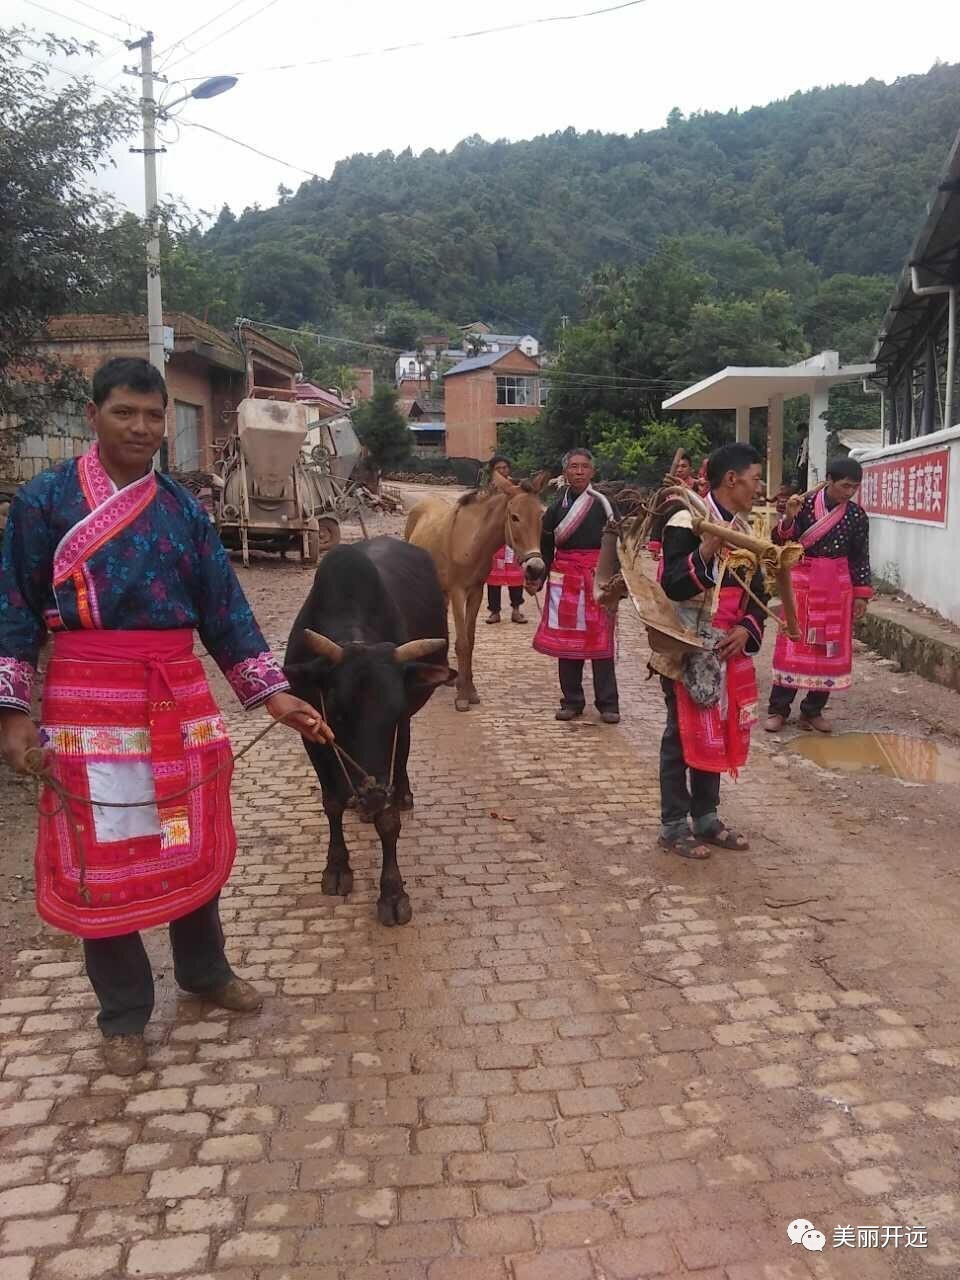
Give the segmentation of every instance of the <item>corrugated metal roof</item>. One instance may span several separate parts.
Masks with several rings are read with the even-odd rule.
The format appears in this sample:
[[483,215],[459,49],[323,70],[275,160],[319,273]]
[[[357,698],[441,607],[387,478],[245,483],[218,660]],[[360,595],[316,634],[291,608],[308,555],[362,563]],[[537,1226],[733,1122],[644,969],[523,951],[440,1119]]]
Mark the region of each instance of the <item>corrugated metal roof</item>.
[[482,355],[466,359],[445,373],[445,378],[479,369],[489,367],[498,362],[512,352],[489,352]]

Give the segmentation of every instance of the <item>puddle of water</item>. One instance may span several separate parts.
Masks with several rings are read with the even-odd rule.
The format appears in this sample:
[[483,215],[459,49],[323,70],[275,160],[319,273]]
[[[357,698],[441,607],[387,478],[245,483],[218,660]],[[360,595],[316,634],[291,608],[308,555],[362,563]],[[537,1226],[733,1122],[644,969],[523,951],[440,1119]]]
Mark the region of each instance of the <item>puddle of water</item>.
[[874,771],[904,782],[925,783],[939,782],[960,783],[960,752],[932,741],[900,735],[852,732],[828,736],[807,735],[791,740],[785,747],[786,751],[804,757],[822,768],[852,773]]

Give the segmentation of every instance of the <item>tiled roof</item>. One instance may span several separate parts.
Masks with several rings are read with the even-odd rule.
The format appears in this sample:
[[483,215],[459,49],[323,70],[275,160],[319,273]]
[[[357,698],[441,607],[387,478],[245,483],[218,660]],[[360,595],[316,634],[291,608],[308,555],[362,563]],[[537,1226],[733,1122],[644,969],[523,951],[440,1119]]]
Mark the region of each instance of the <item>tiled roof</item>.
[[512,348],[507,351],[488,352],[465,360],[446,372],[444,376],[448,378],[455,375],[474,371],[492,366],[511,357],[518,357],[523,361],[530,361],[534,367],[528,369],[532,375],[538,368],[532,357],[528,357],[518,348]]
[[349,412],[350,406],[331,392],[323,389],[308,381],[302,381],[296,385],[295,391],[297,400],[319,403],[341,412]]
[[[129,314],[69,314],[50,318],[46,327],[48,338],[57,341],[87,341],[147,338],[147,320],[145,316]],[[164,312],[164,324],[174,329],[175,338],[191,338],[236,353],[237,347],[231,337],[215,327],[186,313]]]

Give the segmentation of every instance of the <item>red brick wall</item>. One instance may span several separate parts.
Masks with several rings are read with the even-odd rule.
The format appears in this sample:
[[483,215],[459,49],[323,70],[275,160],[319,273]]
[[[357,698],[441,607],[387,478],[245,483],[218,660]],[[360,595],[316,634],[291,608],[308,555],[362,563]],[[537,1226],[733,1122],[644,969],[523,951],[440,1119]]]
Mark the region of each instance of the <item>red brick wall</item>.
[[509,357],[497,365],[447,378],[445,384],[446,451],[448,456],[475,458],[485,462],[497,448],[497,426],[501,422],[536,419],[540,411],[538,406],[516,406],[498,405],[496,397],[496,379],[498,375],[539,377],[539,369],[535,362],[522,356],[518,359]]

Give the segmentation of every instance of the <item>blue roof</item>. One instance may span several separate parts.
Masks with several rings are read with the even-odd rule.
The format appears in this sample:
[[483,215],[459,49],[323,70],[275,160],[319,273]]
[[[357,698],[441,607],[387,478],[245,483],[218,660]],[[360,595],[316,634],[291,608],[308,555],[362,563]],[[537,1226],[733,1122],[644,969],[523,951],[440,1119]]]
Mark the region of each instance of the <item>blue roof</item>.
[[466,359],[445,373],[446,378],[454,375],[488,367],[503,359],[510,352],[489,352],[482,355]]

